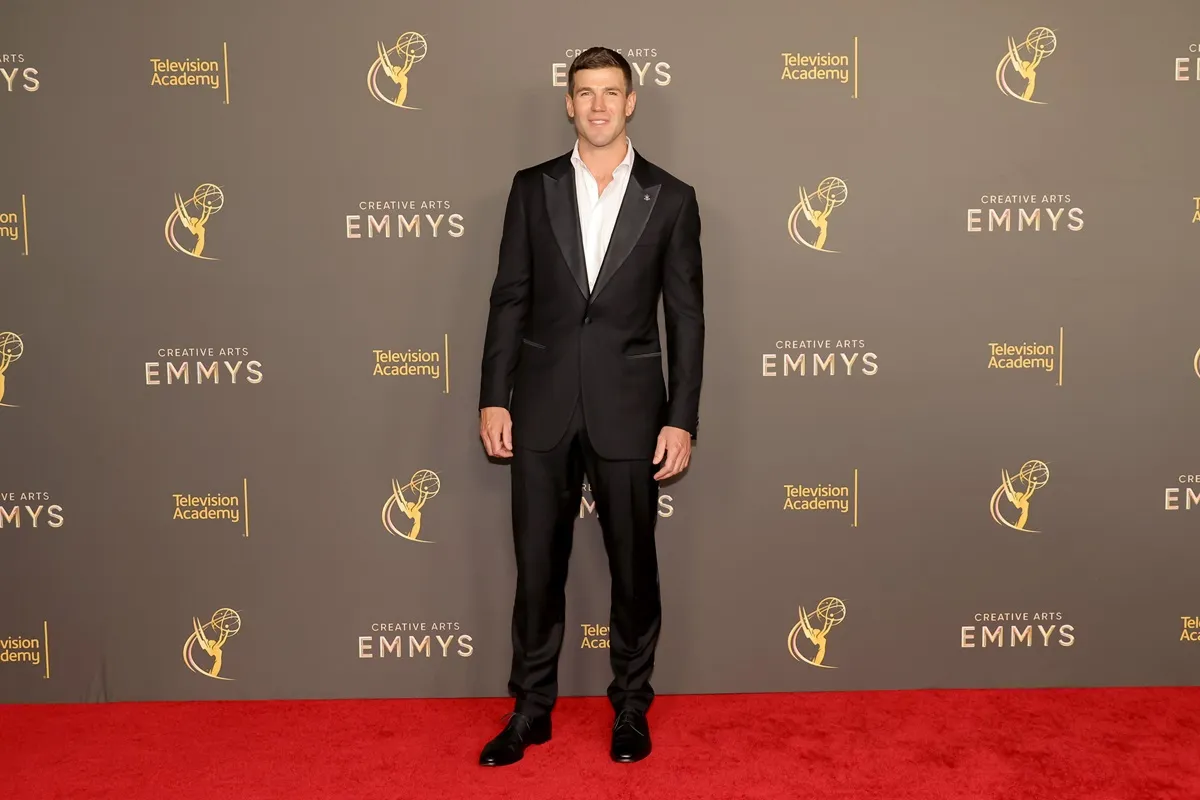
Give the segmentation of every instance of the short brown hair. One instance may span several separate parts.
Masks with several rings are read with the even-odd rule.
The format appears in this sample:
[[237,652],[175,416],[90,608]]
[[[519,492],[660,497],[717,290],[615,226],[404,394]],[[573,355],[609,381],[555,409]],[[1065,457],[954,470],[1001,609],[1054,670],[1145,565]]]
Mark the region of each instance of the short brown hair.
[[568,93],[574,95],[574,77],[576,72],[580,70],[609,68],[614,67],[621,69],[625,79],[625,90],[627,94],[632,93],[632,73],[630,64],[619,52],[605,47],[591,47],[581,52],[573,61],[568,71]]

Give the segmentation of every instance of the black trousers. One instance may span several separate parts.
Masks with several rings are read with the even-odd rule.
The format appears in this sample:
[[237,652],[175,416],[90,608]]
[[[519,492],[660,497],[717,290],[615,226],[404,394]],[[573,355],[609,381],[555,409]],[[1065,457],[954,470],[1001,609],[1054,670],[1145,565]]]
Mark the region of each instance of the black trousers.
[[575,521],[579,515],[584,474],[590,482],[607,555],[611,579],[610,662],[614,678],[606,692],[615,710],[631,708],[645,713],[655,696],[650,682],[661,621],[661,611],[655,538],[658,498],[657,468],[650,459],[612,461],[600,458],[591,448],[581,405],[578,401],[565,437],[554,449],[544,452],[521,449],[519,439],[515,440],[512,467],[512,516],[517,572],[517,582],[512,621],[513,658],[508,689],[516,700],[515,711],[532,717],[551,712],[558,697],[557,666],[565,631],[565,589]]

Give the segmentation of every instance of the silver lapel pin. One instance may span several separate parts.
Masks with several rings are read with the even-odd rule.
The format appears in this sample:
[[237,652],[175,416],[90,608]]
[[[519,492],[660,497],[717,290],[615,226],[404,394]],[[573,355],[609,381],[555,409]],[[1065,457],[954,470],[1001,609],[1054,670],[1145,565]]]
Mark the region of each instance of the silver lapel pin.
[[647,201],[651,200],[650,199],[650,195],[649,194],[645,194],[644,196],[644,200]]

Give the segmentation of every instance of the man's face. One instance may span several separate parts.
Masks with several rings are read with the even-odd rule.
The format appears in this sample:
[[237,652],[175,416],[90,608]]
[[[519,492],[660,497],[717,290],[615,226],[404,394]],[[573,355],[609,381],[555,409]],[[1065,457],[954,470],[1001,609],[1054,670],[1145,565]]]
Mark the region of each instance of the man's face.
[[566,98],[567,110],[579,135],[594,147],[603,147],[624,135],[626,118],[633,113],[636,100],[636,92],[626,93],[626,84],[622,70],[616,67],[581,70],[575,73],[573,94]]

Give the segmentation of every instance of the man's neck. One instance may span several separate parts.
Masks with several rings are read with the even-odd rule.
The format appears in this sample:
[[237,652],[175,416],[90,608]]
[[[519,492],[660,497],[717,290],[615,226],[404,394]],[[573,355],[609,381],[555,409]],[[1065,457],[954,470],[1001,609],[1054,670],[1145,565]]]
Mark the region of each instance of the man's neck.
[[611,177],[615,169],[626,157],[629,145],[627,135],[623,134],[608,145],[600,148],[596,148],[581,137],[577,138],[580,158],[591,173],[598,179]]

